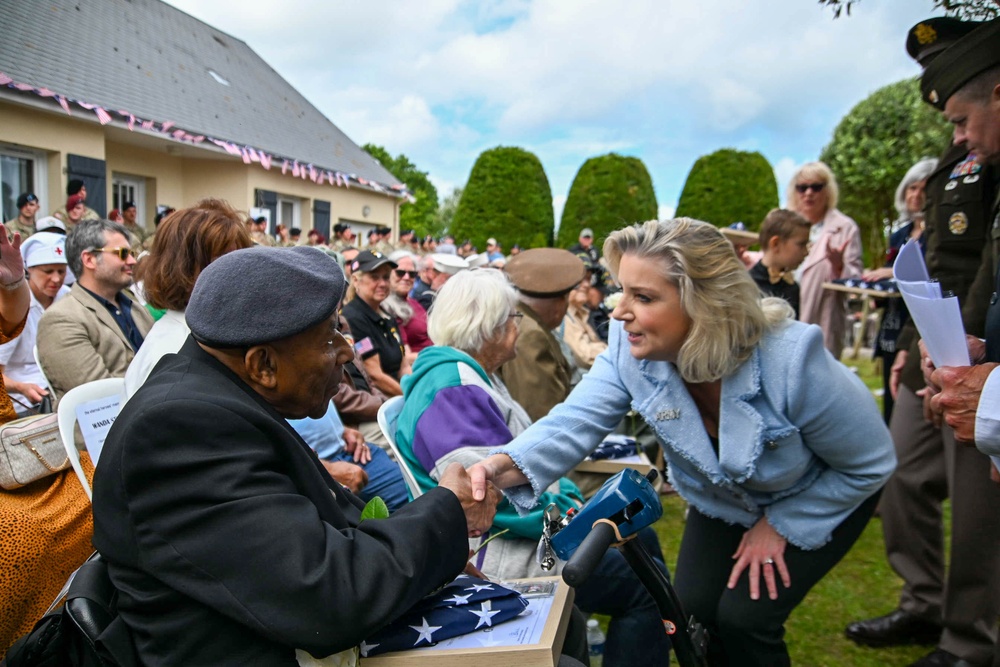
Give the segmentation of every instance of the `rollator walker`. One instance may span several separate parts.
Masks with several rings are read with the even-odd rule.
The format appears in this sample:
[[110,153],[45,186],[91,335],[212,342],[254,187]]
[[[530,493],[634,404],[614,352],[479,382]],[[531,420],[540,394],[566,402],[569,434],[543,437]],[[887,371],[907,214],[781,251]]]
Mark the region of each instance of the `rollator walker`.
[[657,480],[658,472],[652,469],[645,477],[635,470],[625,469],[610,478],[594,496],[581,508],[563,515],[555,505],[549,505],[545,511],[542,545],[542,567],[549,570],[555,563],[555,555],[567,562],[562,572],[563,581],[576,588],[590,576],[608,549],[613,546],[620,550],[628,563],[653,598],[661,615],[665,631],[670,637],[680,667],[707,667],[708,632],[692,617],[686,616],[670,580],[656,565],[651,555],[636,536],[641,529],[651,525],[663,515],[659,495],[651,484]]

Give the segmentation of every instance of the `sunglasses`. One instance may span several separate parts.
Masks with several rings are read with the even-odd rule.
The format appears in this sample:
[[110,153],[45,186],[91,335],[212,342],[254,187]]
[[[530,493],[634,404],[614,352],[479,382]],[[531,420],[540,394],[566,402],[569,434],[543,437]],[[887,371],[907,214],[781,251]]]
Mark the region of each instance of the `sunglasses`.
[[822,191],[825,187],[827,183],[819,182],[818,183],[798,184],[795,185],[795,188],[798,193],[803,194],[810,190],[817,193]]
[[91,252],[107,252],[118,256],[121,261],[125,261],[130,256],[135,257],[136,255],[135,251],[131,248],[127,247],[116,247],[112,248],[95,248],[88,251]]
[[418,272],[414,270],[409,270],[395,269],[394,273],[398,279],[403,279],[404,277],[408,277],[415,280],[418,276]]

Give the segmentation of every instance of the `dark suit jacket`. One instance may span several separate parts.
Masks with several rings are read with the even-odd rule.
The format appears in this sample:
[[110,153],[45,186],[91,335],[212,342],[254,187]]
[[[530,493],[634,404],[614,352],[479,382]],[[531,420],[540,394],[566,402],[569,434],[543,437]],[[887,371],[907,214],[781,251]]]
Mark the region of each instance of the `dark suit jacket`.
[[132,632],[144,665],[295,665],[295,647],[321,657],[355,645],[463,570],[468,551],[465,517],[457,497],[447,489],[436,489],[385,519],[359,522],[362,502],[333,482],[306,444],[260,396],[190,339],[177,355],[167,355],[120,413],[106,440],[94,484],[95,547],[108,559],[111,577],[120,592],[120,613]]

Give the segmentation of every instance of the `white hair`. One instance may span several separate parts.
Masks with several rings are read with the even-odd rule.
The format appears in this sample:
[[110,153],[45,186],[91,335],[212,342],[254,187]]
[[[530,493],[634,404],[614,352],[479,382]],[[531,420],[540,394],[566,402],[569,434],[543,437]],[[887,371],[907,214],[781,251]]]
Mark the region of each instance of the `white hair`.
[[434,344],[453,347],[474,356],[489,342],[503,335],[507,321],[516,308],[519,299],[516,290],[503,272],[491,269],[476,269],[463,271],[451,277],[438,292],[428,315],[428,334]]
[[906,207],[906,191],[910,185],[927,179],[937,167],[938,161],[936,158],[923,158],[911,167],[907,172],[898,186],[895,193],[895,207],[899,214],[901,220],[909,220],[913,217]]
[[394,251],[388,255],[388,259],[393,262],[398,264],[399,260],[408,257],[414,260],[416,266],[416,261],[417,257],[411,252],[407,250],[399,249]]

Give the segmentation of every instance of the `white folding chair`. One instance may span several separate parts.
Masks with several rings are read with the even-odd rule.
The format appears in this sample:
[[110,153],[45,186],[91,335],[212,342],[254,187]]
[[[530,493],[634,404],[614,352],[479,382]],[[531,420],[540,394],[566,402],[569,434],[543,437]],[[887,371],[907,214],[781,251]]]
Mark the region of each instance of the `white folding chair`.
[[422,490],[397,445],[395,437],[397,428],[397,422],[403,408],[404,402],[403,397],[397,396],[385,401],[379,409],[377,415],[377,421],[380,428],[391,448],[395,456],[412,499],[422,496]]
[[[60,435],[68,457],[89,498],[92,498],[92,492],[82,467],[75,441],[75,426],[77,422],[77,406],[98,399],[124,394],[124,378],[106,378],[81,385],[67,392],[58,403],[57,411]],[[91,452],[87,449],[93,463],[97,465],[99,452]]]
[[40,361],[37,345],[33,345],[33,354],[34,360],[45,381],[46,389],[48,389],[52,401],[55,402],[57,398],[50,382]]

